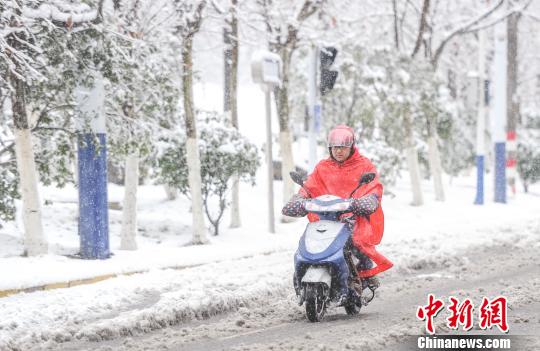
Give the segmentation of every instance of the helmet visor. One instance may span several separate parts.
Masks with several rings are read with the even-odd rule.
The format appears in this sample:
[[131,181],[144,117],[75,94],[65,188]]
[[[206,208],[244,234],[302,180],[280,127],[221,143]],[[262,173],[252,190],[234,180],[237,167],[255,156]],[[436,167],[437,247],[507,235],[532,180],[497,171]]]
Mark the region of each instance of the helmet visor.
[[344,129],[338,129],[336,128],[329,133],[328,140],[328,147],[352,147],[354,140],[354,136],[350,130]]

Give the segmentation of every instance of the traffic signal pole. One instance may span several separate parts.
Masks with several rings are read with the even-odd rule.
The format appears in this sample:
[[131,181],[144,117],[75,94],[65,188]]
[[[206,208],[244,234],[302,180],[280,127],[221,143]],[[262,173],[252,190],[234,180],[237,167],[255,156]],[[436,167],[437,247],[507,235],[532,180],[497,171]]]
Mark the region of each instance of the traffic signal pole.
[[308,90],[308,108],[309,124],[308,129],[309,151],[309,174],[313,171],[317,161],[317,149],[315,125],[315,107],[317,99],[317,73],[318,49],[314,46],[312,46],[309,58]]
[[[337,53],[337,49],[333,47],[324,47],[320,49],[318,47],[312,46],[309,58],[308,91],[308,98],[309,132],[309,172],[312,173],[317,161],[317,138],[322,122],[322,109],[318,97],[318,93],[322,96],[332,90],[338,75],[337,71],[330,69],[336,57]],[[317,77],[319,77],[319,85],[317,90]]]

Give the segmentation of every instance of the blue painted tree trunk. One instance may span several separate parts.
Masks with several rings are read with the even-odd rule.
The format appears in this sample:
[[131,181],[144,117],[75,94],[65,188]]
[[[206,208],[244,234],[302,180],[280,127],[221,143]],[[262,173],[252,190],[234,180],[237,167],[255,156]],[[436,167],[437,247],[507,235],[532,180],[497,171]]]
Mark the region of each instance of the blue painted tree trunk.
[[79,222],[80,244],[80,253],[83,259],[105,259],[110,257],[108,223],[107,169],[106,144],[106,135],[103,133],[94,134],[90,133],[79,134],[78,159],[79,183],[79,197],[80,215]]

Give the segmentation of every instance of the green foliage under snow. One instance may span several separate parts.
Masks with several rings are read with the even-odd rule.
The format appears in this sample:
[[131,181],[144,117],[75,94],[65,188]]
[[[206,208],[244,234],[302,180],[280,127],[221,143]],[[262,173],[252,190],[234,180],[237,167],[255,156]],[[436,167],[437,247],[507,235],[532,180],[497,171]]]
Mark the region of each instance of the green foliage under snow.
[[[202,193],[206,214],[213,227],[215,236],[219,233],[219,225],[224,211],[228,205],[227,196],[233,176],[237,176],[243,181],[247,181],[255,185],[255,174],[260,164],[257,148],[230,125],[223,115],[209,112],[199,112],[197,124],[199,141],[199,150],[201,169]],[[185,195],[189,195],[188,172],[188,167],[186,155],[186,136],[178,131],[178,135],[172,135],[162,141],[162,149],[157,159],[157,169],[159,182],[166,184],[177,189]]]

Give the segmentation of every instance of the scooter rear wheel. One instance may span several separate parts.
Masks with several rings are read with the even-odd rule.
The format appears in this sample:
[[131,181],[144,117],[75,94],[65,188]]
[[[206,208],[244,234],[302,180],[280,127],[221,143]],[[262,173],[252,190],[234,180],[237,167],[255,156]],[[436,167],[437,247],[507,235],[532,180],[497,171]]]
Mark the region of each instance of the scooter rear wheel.
[[343,306],[348,316],[349,315],[356,315],[359,313],[360,309],[359,306],[358,308],[354,302],[348,302]]

